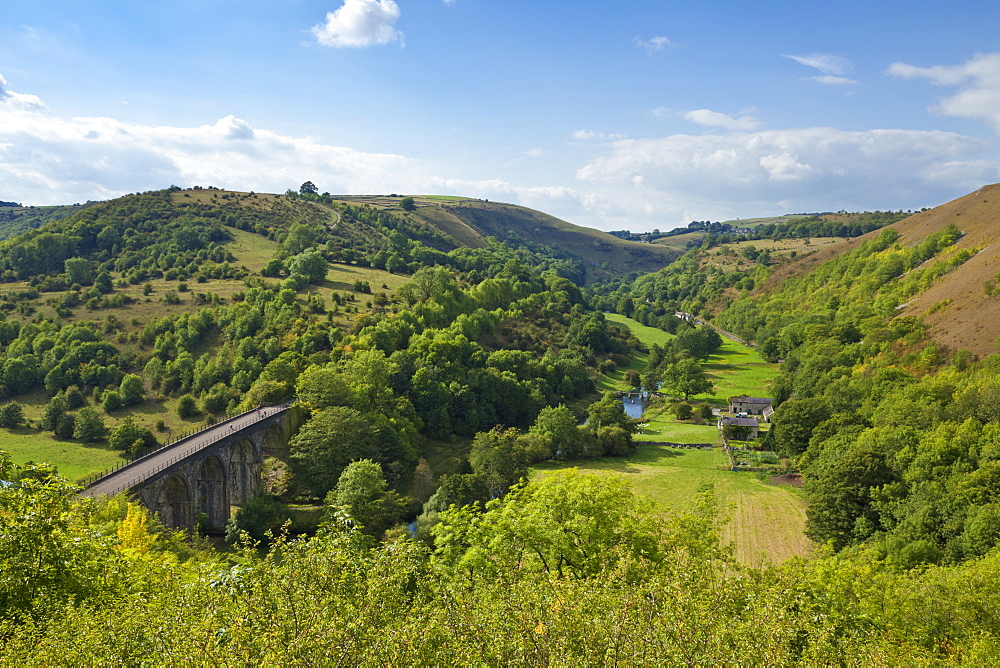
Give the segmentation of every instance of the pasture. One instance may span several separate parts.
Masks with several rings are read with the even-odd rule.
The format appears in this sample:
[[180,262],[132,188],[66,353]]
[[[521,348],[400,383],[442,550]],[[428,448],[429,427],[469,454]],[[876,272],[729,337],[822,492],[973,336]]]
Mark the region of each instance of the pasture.
[[[652,499],[662,513],[677,511],[689,506],[698,491],[710,485],[718,502],[723,542],[732,546],[737,560],[746,564],[780,563],[791,557],[808,555],[815,547],[805,535],[805,502],[798,488],[787,485],[772,484],[772,476],[731,472],[715,425],[676,421],[669,402],[656,402],[644,413],[642,430],[633,437],[639,444],[639,451],[627,457],[571,462],[547,462],[535,466],[538,473],[573,466],[587,471],[623,474],[631,482],[636,492]],[[777,372],[777,365],[769,364],[751,347],[724,338],[723,346],[703,364],[716,386],[712,395],[701,395],[692,400],[726,404],[729,396],[736,394],[767,396],[767,385]],[[668,342],[671,335],[616,314],[606,314],[608,321],[627,326],[646,346]],[[709,450],[669,447],[663,443],[712,443],[715,447]],[[634,354],[629,367],[641,371],[646,357]]]

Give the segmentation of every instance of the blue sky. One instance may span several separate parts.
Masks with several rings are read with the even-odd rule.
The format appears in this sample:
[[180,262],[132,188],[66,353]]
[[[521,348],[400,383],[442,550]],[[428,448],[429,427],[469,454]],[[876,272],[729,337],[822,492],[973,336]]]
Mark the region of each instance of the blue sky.
[[937,205],[1000,179],[1000,4],[980,2],[681,2],[645,1],[552,3],[516,0],[179,0],[168,2],[4,0],[0,13],[0,199],[33,204],[69,203],[176,185],[281,192],[308,179],[332,194],[458,194],[529,205],[576,223],[604,229],[666,229],[691,222],[809,211],[918,208]]

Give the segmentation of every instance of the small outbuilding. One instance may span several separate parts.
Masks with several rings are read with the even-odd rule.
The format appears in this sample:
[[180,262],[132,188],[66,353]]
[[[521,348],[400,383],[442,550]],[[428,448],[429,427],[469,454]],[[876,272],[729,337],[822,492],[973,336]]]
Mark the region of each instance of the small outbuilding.
[[718,422],[718,429],[722,432],[725,437],[737,440],[755,440],[758,436],[759,428],[759,424],[756,418],[740,417],[723,417]]

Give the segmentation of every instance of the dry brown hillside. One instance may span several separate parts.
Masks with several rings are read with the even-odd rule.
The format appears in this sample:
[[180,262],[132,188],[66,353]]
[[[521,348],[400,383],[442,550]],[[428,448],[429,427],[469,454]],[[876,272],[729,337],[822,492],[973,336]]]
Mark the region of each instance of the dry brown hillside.
[[[997,340],[1000,335],[1000,298],[986,295],[984,284],[1000,272],[1000,183],[981,187],[975,192],[932,209],[911,216],[889,226],[901,233],[901,244],[914,245],[953,222],[965,234],[955,248],[979,248],[980,252],[955,270],[941,278],[928,290],[914,298],[899,314],[921,316],[932,328],[932,335],[936,341],[951,348],[967,348],[980,355],[997,353]],[[782,266],[769,279],[763,290],[775,290],[786,279],[805,274],[823,262],[854,248],[877,235],[879,230],[863,236],[823,247],[810,255]]]
[[[955,270],[937,281],[931,288],[916,298],[901,312],[905,315],[922,315],[931,328],[935,340],[952,348],[968,348],[980,355],[998,352],[996,342],[1000,334],[1000,298],[986,295],[984,284],[1000,272],[1000,183],[981,187],[975,192],[925,212],[910,217],[893,225],[903,236],[903,242],[913,244],[953,222],[966,235],[955,245],[960,248],[980,248],[980,252]],[[928,314],[930,307],[952,300]]]

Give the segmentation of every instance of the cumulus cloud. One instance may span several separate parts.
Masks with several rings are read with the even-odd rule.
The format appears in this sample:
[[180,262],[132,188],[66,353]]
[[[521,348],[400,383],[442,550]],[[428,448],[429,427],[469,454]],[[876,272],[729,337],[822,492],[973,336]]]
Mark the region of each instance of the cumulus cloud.
[[429,183],[426,167],[402,155],[361,152],[347,147],[330,145],[309,137],[294,137],[252,127],[248,122],[231,115],[199,127],[149,126],[106,118],[59,118],[43,112],[8,111],[0,107],[0,194],[35,204],[56,204],[113,197],[127,192],[161,188],[172,183],[212,185],[237,189],[280,192],[306,178],[322,184],[324,190],[347,193],[404,191],[421,192]]
[[313,27],[312,31],[319,43],[325,46],[341,48],[348,47],[366,47],[397,42],[403,43],[403,34],[393,27],[400,15],[399,6],[392,0],[344,0],[344,4],[335,11],[327,13],[324,23]]
[[686,112],[683,115],[684,118],[695,123],[711,127],[717,127],[729,130],[754,130],[760,128],[760,122],[752,116],[746,115],[737,118],[718,112],[707,109],[699,109]]
[[939,131],[878,130],[851,132],[823,127],[696,136],[686,135],[618,141],[579,170],[577,176],[639,216],[647,217],[650,206],[667,220],[694,211],[696,219],[776,214],[801,211],[878,208],[906,208],[937,204],[1000,177],[1000,165],[979,156],[989,143],[970,137]]
[[44,109],[46,105],[39,97],[33,95],[18,93],[11,90],[8,83],[4,77],[0,74],[0,109],[25,110],[31,110]]
[[673,42],[666,36],[655,36],[645,40],[639,37],[634,38],[634,42],[638,48],[640,48],[651,54],[660,51],[667,46],[675,46]]
[[888,69],[889,74],[904,78],[921,78],[942,86],[960,86],[959,91],[950,97],[944,98],[931,108],[932,112],[947,116],[968,118],[983,122],[991,126],[995,131],[1000,132],[1000,53],[978,54],[962,65],[948,66],[919,67],[902,63],[894,63]]

